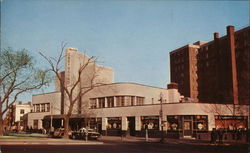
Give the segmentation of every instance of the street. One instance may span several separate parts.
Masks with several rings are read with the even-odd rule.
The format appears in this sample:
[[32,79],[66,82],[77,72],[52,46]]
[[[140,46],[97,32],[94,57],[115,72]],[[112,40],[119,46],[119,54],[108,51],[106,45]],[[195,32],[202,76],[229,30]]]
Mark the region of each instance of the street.
[[248,148],[247,144],[233,144],[215,145],[211,145],[208,143],[200,143],[196,141],[180,140],[170,142],[160,143],[157,141],[152,141],[148,142],[142,141],[118,141],[115,139],[104,139],[103,143],[91,144],[69,144],[65,143],[65,145],[49,144],[43,145],[45,144],[38,144],[32,143],[34,144],[16,145],[1,145],[1,153],[31,153],[35,152],[44,153],[51,153],[49,152],[58,153],[78,153],[82,152],[93,153],[108,153],[112,152],[127,153],[139,153],[137,152],[149,153],[206,153],[248,153]]

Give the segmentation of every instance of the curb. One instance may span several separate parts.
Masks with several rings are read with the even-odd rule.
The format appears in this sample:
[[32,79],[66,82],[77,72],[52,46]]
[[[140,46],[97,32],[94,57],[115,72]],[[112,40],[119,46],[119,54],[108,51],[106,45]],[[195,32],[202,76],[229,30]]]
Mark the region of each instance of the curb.
[[0,146],[3,145],[103,145],[103,142],[90,142],[88,143],[84,142],[86,143],[82,142],[84,143],[76,142],[62,142],[64,143],[57,142],[44,142],[46,143],[40,142],[0,142]]

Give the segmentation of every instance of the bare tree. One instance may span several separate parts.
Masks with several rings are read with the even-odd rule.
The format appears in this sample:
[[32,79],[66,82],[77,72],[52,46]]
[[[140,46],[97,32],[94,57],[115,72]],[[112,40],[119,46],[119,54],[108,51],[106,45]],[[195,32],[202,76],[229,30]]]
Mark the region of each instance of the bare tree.
[[[214,114],[216,116],[220,117],[226,115],[233,117],[231,118],[236,118],[238,116],[244,116],[244,115],[249,113],[248,106],[244,105],[228,104],[210,104],[208,108],[206,108],[206,112]],[[221,119],[217,119],[219,120],[221,125],[224,127],[226,126],[226,120]],[[233,123],[232,128],[235,129],[236,129],[238,124],[237,120]]]
[[[60,85],[62,94],[64,94],[64,100],[69,102],[64,104],[68,109],[64,113],[64,138],[68,138],[69,124],[69,120],[72,115],[74,112],[74,108],[76,103],[81,102],[82,97],[94,88],[100,85],[98,82],[97,84],[95,80],[97,76],[97,74],[95,70],[91,75],[89,74],[88,74],[86,70],[90,67],[89,66],[93,64],[95,67],[96,61],[97,63],[97,58],[93,56],[91,57],[86,58],[85,61],[83,61],[79,63],[81,65],[75,65],[75,67],[79,67],[78,71],[77,69],[77,74],[72,74],[74,75],[73,80],[72,78],[70,82],[67,82],[61,72],[62,72],[62,63],[65,57],[64,54],[63,56],[65,50],[66,44],[62,43],[61,47],[61,51],[58,57],[56,58],[52,57],[48,57],[43,54],[40,52],[41,56],[48,62],[50,66],[50,70],[54,73]],[[89,80],[87,84],[82,84],[82,79],[88,77],[89,77]],[[80,113],[82,112],[77,112]]]
[[47,70],[42,70],[35,67],[34,66],[34,61],[33,57],[28,54],[26,50],[13,51],[11,48],[7,48],[9,49],[4,49],[1,51],[0,58],[0,135],[3,135],[3,117],[4,115],[7,111],[16,101],[19,96],[24,93],[30,91],[41,88],[43,85],[47,85],[50,81],[50,78]]

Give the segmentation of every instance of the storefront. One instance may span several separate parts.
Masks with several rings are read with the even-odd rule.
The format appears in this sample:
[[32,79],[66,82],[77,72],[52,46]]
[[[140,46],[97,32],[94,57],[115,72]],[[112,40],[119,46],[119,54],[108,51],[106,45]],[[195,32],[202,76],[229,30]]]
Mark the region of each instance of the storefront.
[[148,136],[151,137],[158,137],[160,135],[159,128],[159,116],[141,116],[141,135],[145,135],[146,129],[148,130]]
[[206,115],[168,115],[167,118],[167,127],[168,133],[173,134],[179,135],[181,137],[192,137],[198,133],[203,133],[208,131],[208,116]]
[[219,128],[228,129],[226,130],[231,131],[239,129],[244,129],[242,130],[248,129],[247,120],[248,119],[247,116],[233,116],[219,115],[215,115],[215,126],[218,130]]
[[140,129],[145,130],[147,128],[149,130],[159,130],[159,116],[142,116],[141,118],[142,128]]
[[122,124],[122,118],[120,117],[108,117],[107,120],[108,124],[107,125],[107,135],[114,136],[120,136],[122,131],[121,132],[122,128],[121,130]]

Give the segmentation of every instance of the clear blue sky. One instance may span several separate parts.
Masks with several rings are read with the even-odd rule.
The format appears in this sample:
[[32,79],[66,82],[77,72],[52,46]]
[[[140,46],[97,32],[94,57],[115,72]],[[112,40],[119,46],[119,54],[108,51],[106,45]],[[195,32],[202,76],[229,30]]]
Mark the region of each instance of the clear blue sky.
[[[62,41],[67,42],[69,47],[77,48],[91,56],[97,56],[104,66],[113,67],[116,82],[133,82],[160,87],[166,87],[166,84],[170,82],[169,61],[169,51],[173,50],[182,46],[199,40],[206,41],[212,41],[214,32],[219,32],[221,36],[226,34],[226,25],[234,25],[237,30],[249,24],[249,20],[250,1],[187,1],[141,0],[134,1],[132,0],[85,0],[2,0],[1,5],[1,48],[11,47],[15,49],[20,49],[24,48],[30,51],[37,60],[41,67],[46,67],[46,63],[38,54],[39,50],[45,54],[51,56],[56,56],[60,51],[60,45]],[[31,96],[24,96],[22,100],[31,100]]]

